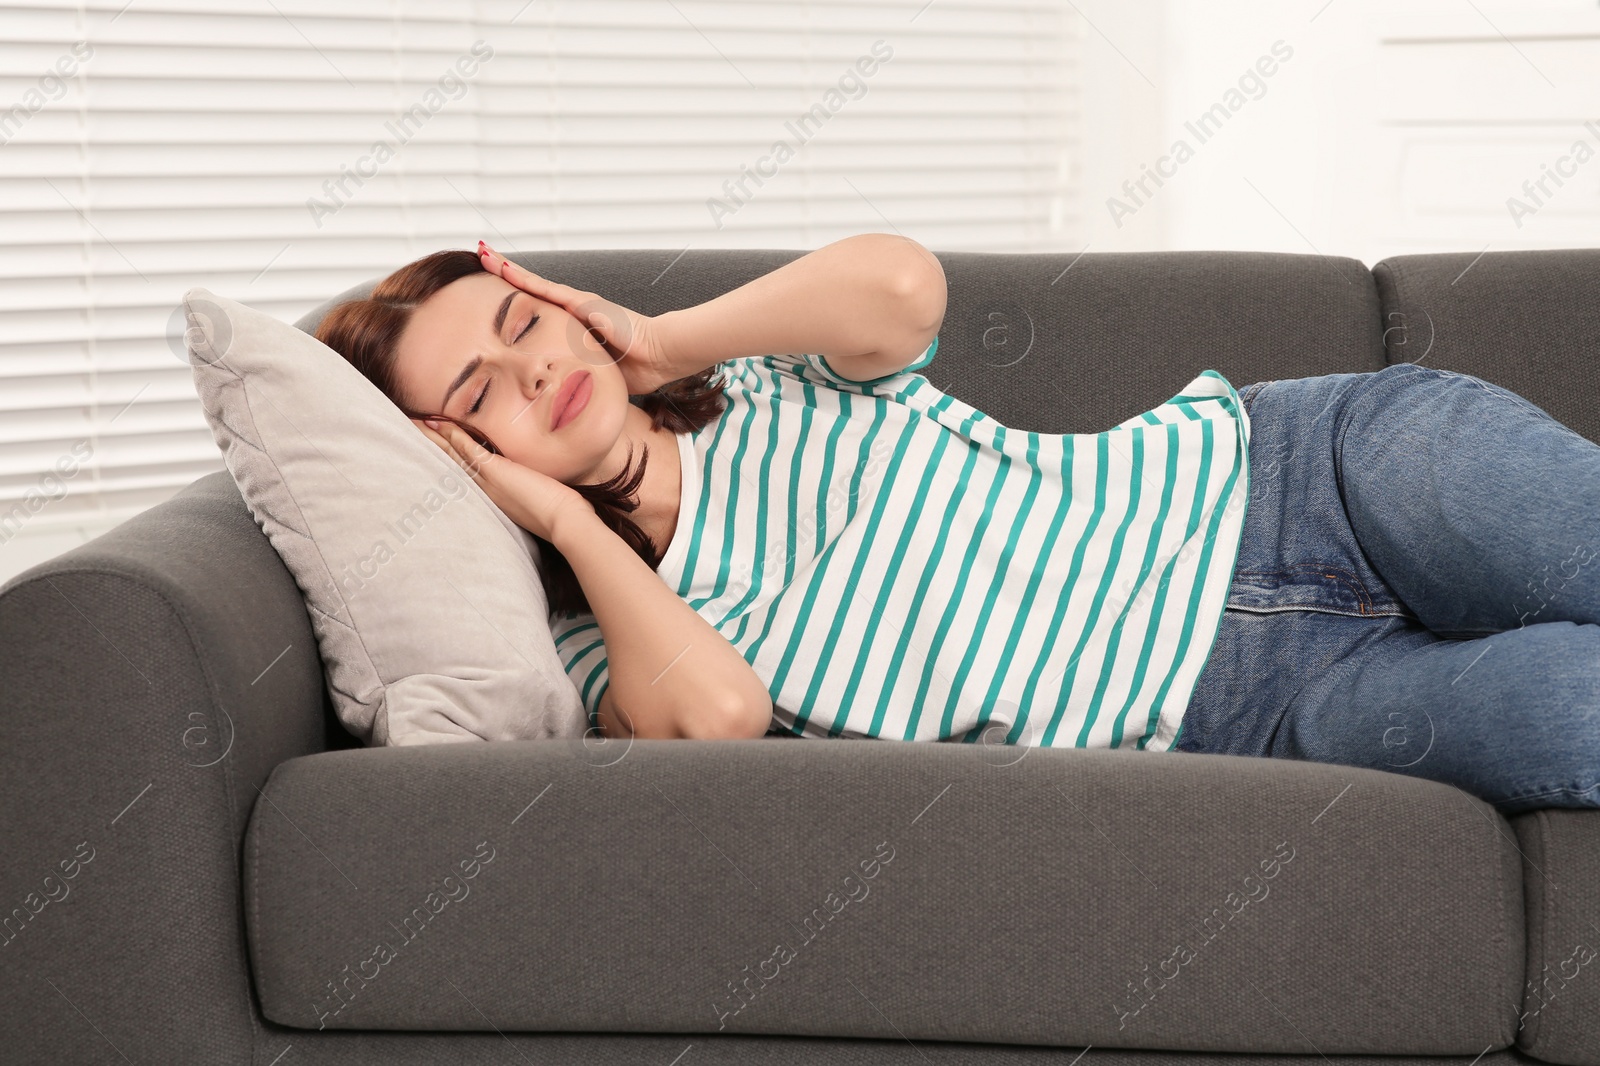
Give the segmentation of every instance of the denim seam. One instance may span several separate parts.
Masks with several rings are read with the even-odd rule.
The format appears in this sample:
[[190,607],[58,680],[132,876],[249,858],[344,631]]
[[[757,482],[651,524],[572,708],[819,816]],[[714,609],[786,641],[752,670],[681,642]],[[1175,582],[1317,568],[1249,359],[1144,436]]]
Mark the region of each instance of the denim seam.
[[[1354,572],[1331,564],[1306,563],[1308,564],[1293,564],[1289,570],[1279,571],[1238,570],[1235,574],[1252,574],[1266,576],[1283,577],[1290,576],[1290,571],[1314,570],[1349,587],[1361,601],[1361,615],[1372,615],[1378,613],[1372,606],[1373,600]],[[1339,573],[1330,573],[1326,571],[1339,571]]]
[[1263,381],[1248,385],[1240,395],[1240,401],[1247,414],[1253,414],[1253,404],[1255,399],[1268,383]]
[[1542,799],[1559,796],[1581,796],[1593,793],[1600,788],[1600,781],[1588,787],[1581,789],[1568,788],[1563,786],[1530,793],[1520,793],[1506,796],[1506,801],[1517,802]]
[[1257,614],[1281,613],[1291,611],[1307,611],[1356,618],[1379,618],[1398,617],[1420,622],[1415,615],[1402,610],[1388,611],[1375,611],[1369,614],[1364,614],[1320,606],[1297,605],[1270,607],[1254,607],[1236,604],[1230,601],[1226,606],[1227,610],[1239,611]]

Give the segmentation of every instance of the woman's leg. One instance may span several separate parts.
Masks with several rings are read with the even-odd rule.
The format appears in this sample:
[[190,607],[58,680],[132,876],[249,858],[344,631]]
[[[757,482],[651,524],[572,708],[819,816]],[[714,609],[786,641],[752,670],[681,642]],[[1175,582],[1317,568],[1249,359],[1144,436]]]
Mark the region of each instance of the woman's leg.
[[[1468,374],[1400,364],[1380,370],[1345,402],[1336,443],[1337,465],[1350,526],[1371,564],[1419,620],[1442,637],[1473,637],[1550,622],[1600,623],[1600,448],[1520,396]],[[1600,655],[1586,659],[1590,671],[1600,674]]]
[[[1600,566],[1581,546],[1600,542],[1600,449],[1515,395],[1472,377],[1404,365],[1369,374],[1281,380],[1241,391],[1256,430],[1251,446],[1252,495],[1230,606],[1174,750],[1262,755],[1368,767],[1450,782],[1510,812],[1542,806],[1600,806],[1600,625],[1594,574]],[[1531,591],[1516,558],[1529,544],[1547,552],[1566,546]],[[1471,638],[1447,640],[1433,627]]]
[[1600,807],[1600,625],[1549,620],[1474,639],[1439,639],[1417,627],[1360,647],[1307,684],[1292,701],[1272,741],[1270,756],[1360,766],[1446,782],[1481,798],[1507,815],[1539,807]]

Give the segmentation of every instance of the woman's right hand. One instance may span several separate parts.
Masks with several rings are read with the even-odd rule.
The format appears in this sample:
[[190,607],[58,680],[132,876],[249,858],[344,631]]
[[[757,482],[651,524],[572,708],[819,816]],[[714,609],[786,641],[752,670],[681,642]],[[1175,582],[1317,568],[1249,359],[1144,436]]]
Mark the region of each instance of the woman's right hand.
[[[561,307],[602,346],[623,375],[629,395],[647,394],[688,374],[669,355],[659,317],[640,314],[595,293],[548,280],[507,259],[480,241],[479,256],[484,269],[536,298]],[[595,359],[578,336],[568,338],[572,350],[590,363]]]
[[466,470],[497,506],[520,527],[553,544],[556,525],[574,520],[573,516],[592,516],[597,513],[591,503],[573,488],[557,480],[482,447],[458,425],[437,421],[435,430],[422,420],[412,419],[421,431]]

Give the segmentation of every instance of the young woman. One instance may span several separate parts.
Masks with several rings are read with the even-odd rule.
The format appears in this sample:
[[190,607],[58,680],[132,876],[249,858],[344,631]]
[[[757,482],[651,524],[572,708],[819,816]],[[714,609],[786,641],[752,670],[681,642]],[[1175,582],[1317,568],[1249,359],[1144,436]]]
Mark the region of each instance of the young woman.
[[[1412,366],[1234,386],[1208,369],[1165,403],[1100,433],[1053,435],[1011,429],[935,388],[919,372],[935,359],[947,293],[939,262],[915,241],[869,233],[833,243],[707,303],[651,317],[535,275],[486,249],[429,255],[328,314],[316,333],[373,381],[514,520],[540,538],[556,646],[597,727],[609,736],[737,738],[773,730],[795,735],[1227,752],[1361,765],[1449,781],[1509,810],[1600,804],[1600,559],[1600,450],[1521,398],[1472,376]],[[1538,488],[1550,473],[1564,480],[1560,498]]]

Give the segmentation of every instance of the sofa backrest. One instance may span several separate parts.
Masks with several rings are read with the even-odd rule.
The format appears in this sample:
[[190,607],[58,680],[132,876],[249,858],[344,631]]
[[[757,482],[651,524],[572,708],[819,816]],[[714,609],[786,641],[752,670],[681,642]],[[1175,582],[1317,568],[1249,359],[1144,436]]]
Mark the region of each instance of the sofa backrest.
[[[1338,257],[1235,251],[1132,253],[936,253],[946,272],[949,296],[938,356],[925,373],[933,384],[1011,427],[1049,433],[1098,432],[1154,407],[1179,392],[1201,369],[1216,369],[1238,388],[1258,380],[1380,369],[1385,364],[1378,295],[1371,272],[1358,260]],[[516,253],[512,259],[537,273],[652,315],[704,302],[805,255],[802,251],[721,249],[684,252],[673,250],[563,250]],[[299,319],[296,326],[310,333],[333,304],[370,293],[376,279],[341,293]]]
[[1588,439],[1600,444],[1600,248],[1395,256],[1373,266],[1381,303],[1383,336],[1388,362],[1409,362],[1476,375],[1521,395]]

